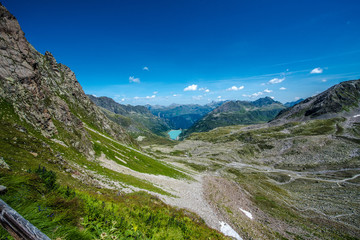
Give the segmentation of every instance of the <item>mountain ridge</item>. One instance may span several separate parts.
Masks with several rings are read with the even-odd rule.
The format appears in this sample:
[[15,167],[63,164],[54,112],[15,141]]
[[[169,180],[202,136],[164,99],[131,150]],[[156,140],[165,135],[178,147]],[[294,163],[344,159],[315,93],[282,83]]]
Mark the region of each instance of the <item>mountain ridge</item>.
[[266,122],[273,119],[282,109],[285,109],[285,107],[281,102],[275,101],[269,97],[264,97],[251,102],[249,101],[228,101],[216,108],[205,116],[184,132],[181,136],[184,137],[188,136],[194,132],[201,132],[208,131],[217,127],[224,126],[244,124],[253,124]]
[[317,96],[310,97],[291,107],[280,112],[272,122],[287,121],[303,121],[311,119],[323,119],[327,118],[336,117],[340,114],[348,113],[349,115],[353,115],[352,111],[353,112],[360,112],[359,103],[360,105],[360,80],[351,80],[342,82],[333,86],[321,93],[316,95]]
[[147,107],[138,105],[139,106],[125,105],[116,102],[112,99],[107,97],[97,97],[90,95],[88,95],[91,101],[95,103],[96,105],[109,111],[117,115],[110,114],[108,111],[103,111],[108,118],[112,120],[125,127],[128,131],[137,135],[143,135],[142,132],[149,131],[157,135],[162,136],[166,136],[166,132],[171,129],[170,128],[163,119],[153,115],[148,109]]
[[172,129],[186,129],[193,125],[197,121],[214,109],[224,103],[223,100],[219,102],[213,102],[205,105],[193,104],[172,104],[168,106],[153,106],[147,105],[148,109],[156,116],[163,118]]

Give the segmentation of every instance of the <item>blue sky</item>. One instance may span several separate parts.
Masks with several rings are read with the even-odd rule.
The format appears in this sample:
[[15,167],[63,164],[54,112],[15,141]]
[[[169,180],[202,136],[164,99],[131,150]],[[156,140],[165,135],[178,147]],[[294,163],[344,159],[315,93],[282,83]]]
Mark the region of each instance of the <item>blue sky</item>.
[[281,102],[293,101],[297,98],[305,98],[325,90],[331,86],[342,81],[360,78],[360,1],[334,0],[321,1],[293,0],[282,1],[238,0],[177,0],[157,1],[141,0],[63,1],[35,0],[31,1],[17,0],[3,0],[2,2],[17,18],[30,43],[40,52],[51,51],[58,61],[68,66],[73,70],[86,93],[114,98],[118,102],[126,104],[155,104],[168,105],[172,103],[195,103],[202,104],[219,100],[254,100],[268,95]]

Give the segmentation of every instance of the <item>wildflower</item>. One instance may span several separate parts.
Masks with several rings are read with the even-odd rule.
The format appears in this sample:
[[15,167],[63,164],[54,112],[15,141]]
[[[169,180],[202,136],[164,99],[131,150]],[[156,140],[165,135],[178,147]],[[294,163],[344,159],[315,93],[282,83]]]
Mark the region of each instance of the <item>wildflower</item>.
[[100,239],[104,239],[108,236],[107,235],[104,231],[103,233],[101,233],[100,237],[102,238]]

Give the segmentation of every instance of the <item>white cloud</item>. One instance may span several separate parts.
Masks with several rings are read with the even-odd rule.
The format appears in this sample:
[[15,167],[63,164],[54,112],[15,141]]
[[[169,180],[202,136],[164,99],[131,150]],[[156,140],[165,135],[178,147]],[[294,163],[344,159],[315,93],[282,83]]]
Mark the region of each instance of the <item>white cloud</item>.
[[136,100],[140,99],[140,97],[136,96],[133,98]]
[[272,96],[269,98],[273,99],[276,97]]
[[240,87],[233,86],[232,87],[227,89],[227,91],[238,91],[244,89],[244,86],[238,86]]
[[327,82],[327,79],[322,79],[322,82]]
[[123,98],[120,100],[123,102],[126,100]]
[[140,79],[138,78],[133,77],[135,76],[130,76],[129,78],[129,82],[132,83],[132,82],[139,83],[140,83]]
[[254,97],[257,97],[263,94],[262,92],[257,92],[259,93],[254,93],[250,96]]
[[148,71],[149,71],[149,69],[146,65],[143,69],[143,70]]
[[286,88],[285,87],[281,87],[281,88],[278,89],[280,90],[286,90]]
[[144,98],[148,99],[152,99],[156,97],[156,95],[151,95],[153,96],[147,96]]
[[310,73],[313,74],[319,74],[323,73],[323,69],[319,67],[318,68],[314,68],[313,71],[312,69]]
[[262,93],[264,92],[256,92],[258,93],[254,93],[250,95],[243,94],[242,96],[247,97],[253,98],[257,97],[264,94]]
[[300,99],[300,97],[296,97],[293,99],[298,100]]
[[173,94],[173,97],[179,96],[177,94]]
[[274,78],[269,81],[270,84],[275,84],[283,82],[285,79],[285,77],[281,78]]
[[153,94],[157,94],[158,92],[159,91],[154,91]]
[[194,85],[187,86],[189,87],[184,88],[184,91],[196,91],[198,86],[199,85],[192,84]]
[[203,91],[207,93],[211,91],[205,87],[206,88],[200,88],[198,89],[199,91]]
[[218,95],[217,99],[221,99],[223,97],[219,96]]
[[269,93],[274,92],[272,90],[266,89],[262,92]]

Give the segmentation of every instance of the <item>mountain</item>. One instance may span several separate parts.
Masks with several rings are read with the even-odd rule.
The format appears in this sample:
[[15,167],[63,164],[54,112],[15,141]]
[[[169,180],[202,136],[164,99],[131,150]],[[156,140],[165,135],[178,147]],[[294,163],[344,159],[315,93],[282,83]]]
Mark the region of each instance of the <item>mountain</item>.
[[[183,152],[188,161],[180,160],[190,167],[206,174],[208,172],[216,176],[203,193],[208,196],[209,203],[215,205],[224,218],[228,217],[234,219],[232,225],[239,226],[235,230],[247,229],[250,233],[243,239],[296,239],[298,235],[305,239],[333,239],[360,238],[360,206],[352,200],[359,196],[360,158],[360,111],[359,107],[360,99],[359,79],[340,83],[313,97],[304,100],[291,108],[284,110],[271,122],[247,126],[238,125],[219,127],[206,132],[193,133],[174,148],[179,152]],[[231,183],[219,180],[218,176],[225,176],[236,183],[233,188],[229,187]],[[239,106],[232,102],[231,105],[238,110]]]
[[291,107],[303,101],[305,99],[300,98],[302,99],[295,100],[297,101],[289,102],[287,102],[283,105],[286,107]]
[[194,132],[203,132],[208,131],[217,127],[223,126],[238,125],[246,125],[266,122],[271,120],[282,110],[286,107],[279,102],[274,100],[269,97],[265,97],[252,102],[244,101],[229,101],[223,104],[215,109],[184,132],[183,136],[187,136]]
[[[126,144],[136,144],[123,128],[109,120],[90,100],[85,94],[76,78],[74,73],[66,66],[57,62],[51,53],[47,52],[43,55],[36,51],[27,41],[24,34],[15,18],[3,7],[1,7],[1,22],[0,29],[1,33],[0,44],[0,100],[2,105],[13,109],[15,115],[19,116],[20,120],[25,122],[35,129],[40,131],[42,135],[48,138],[59,138],[67,144],[72,146],[85,154],[90,155],[92,151],[92,144],[87,130],[87,126],[105,133]],[[62,138],[64,132],[71,137]]]
[[[207,239],[225,239],[224,235],[208,227],[198,215],[165,204],[163,200],[178,198],[178,192],[171,187],[193,179],[180,169],[143,151],[123,127],[107,118],[103,111],[92,102],[82,89],[73,72],[66,66],[57,62],[51,53],[47,52],[43,55],[35,50],[28,42],[15,17],[9,13],[5,7],[0,4],[0,184],[2,189],[7,189],[6,193],[2,192],[1,199],[34,225],[51,239],[123,239],[127,238],[146,239],[190,239],[201,236]],[[15,234],[16,230],[7,232],[0,226],[0,239],[12,239],[11,234]],[[17,222],[5,221],[11,226],[6,229],[11,229]],[[167,187],[168,182],[177,182]],[[16,240],[24,237],[15,236]],[[2,213],[6,214],[6,210],[2,209]]]
[[164,120],[158,117],[153,115],[146,107],[142,106],[135,106],[119,104],[112,99],[107,97],[96,97],[92,95],[88,95],[91,101],[95,103],[98,106],[106,110],[103,111],[108,118],[119,124],[124,127],[130,132],[134,133],[136,135],[142,135],[144,131],[149,131],[153,133],[161,136],[165,136],[167,131],[171,130]]
[[300,103],[290,108],[281,111],[273,122],[286,121],[303,121],[313,119],[323,119],[332,118],[340,116],[344,117],[349,116],[354,116],[360,112],[359,102],[360,104],[360,80],[354,80],[342,82],[315,96],[308,98],[304,100]]
[[148,108],[154,115],[159,117],[165,120],[169,126],[173,129],[186,129],[193,125],[197,121],[214,109],[224,103],[221,101],[219,102],[215,102],[208,104],[204,105],[190,104],[185,105],[175,104],[170,105],[166,107],[164,106],[148,106]]

